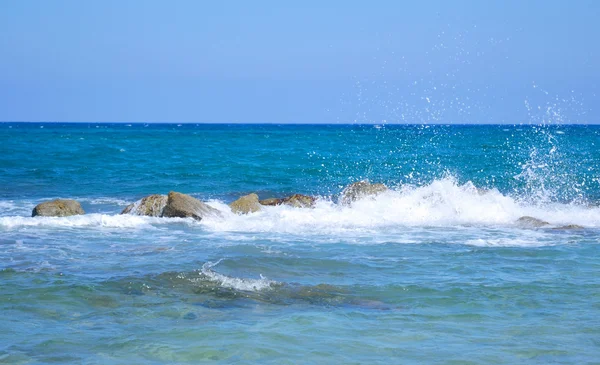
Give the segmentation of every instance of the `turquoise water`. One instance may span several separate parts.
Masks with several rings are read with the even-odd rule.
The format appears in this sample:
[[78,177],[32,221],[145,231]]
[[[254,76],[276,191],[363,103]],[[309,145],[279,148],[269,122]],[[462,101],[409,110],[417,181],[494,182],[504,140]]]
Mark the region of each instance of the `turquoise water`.
[[[0,363],[73,363],[96,364],[165,363],[474,363],[497,364],[532,363],[595,363],[600,357],[600,127],[588,126],[450,126],[236,125],[0,123],[0,333]],[[124,206],[149,194],[165,194],[172,190],[190,194],[223,211],[223,217],[200,221],[119,215]],[[268,207],[257,213],[237,216],[225,204],[253,191],[263,199],[299,193],[319,196],[315,209]],[[76,198],[87,212],[84,216],[60,218],[31,217],[31,209],[41,201],[57,198]],[[390,192],[358,201],[349,207],[337,203],[344,186],[361,179],[388,184]],[[520,216],[532,216],[551,223],[545,228],[526,227],[515,223]]]

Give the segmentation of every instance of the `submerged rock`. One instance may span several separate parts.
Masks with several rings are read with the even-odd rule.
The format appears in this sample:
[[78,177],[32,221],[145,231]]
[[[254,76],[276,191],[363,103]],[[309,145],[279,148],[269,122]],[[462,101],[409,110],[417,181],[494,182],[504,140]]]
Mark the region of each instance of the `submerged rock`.
[[264,206],[274,206],[283,204],[283,199],[277,198],[269,198],[261,200],[260,199],[259,203]]
[[291,196],[283,199],[283,204],[298,208],[310,208],[314,207],[314,206],[316,199],[315,197],[308,196],[300,194],[295,194]]
[[521,216],[516,222],[518,226],[526,228],[537,228],[551,224],[547,222],[537,218],[529,216]]
[[186,218],[190,217],[200,221],[207,216],[221,216],[220,212],[216,209],[211,207],[200,201],[188,195],[171,191],[168,195],[167,203],[163,210],[162,215],[164,217],[173,217]]
[[55,200],[38,204],[32,211],[32,217],[38,216],[61,217],[86,214],[85,213],[79,202],[69,199],[57,199]]
[[379,183],[372,184],[367,181],[360,181],[351,184],[344,189],[341,194],[341,202],[345,205],[349,205],[353,202],[360,199],[364,198],[368,196],[374,196],[389,190],[385,184]]
[[261,209],[261,203],[259,202],[258,195],[254,193],[247,195],[241,197],[229,205],[232,211],[237,214],[246,214],[256,212]]
[[143,198],[127,206],[120,214],[129,214],[143,216],[147,216],[158,217],[162,216],[163,210],[167,203],[168,197],[165,195],[154,194]]

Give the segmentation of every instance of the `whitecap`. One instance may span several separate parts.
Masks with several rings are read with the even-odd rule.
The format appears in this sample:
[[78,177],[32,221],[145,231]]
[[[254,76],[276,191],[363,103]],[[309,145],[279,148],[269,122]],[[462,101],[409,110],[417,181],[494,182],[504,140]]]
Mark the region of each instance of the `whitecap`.
[[178,218],[168,218],[168,219],[127,215],[88,214],[65,217],[34,217],[12,216],[0,217],[0,229],[16,229],[24,227],[74,228],[82,227],[93,228],[121,228],[128,229],[137,228],[152,229],[155,225],[168,224],[174,222],[188,222],[191,220]]
[[387,229],[400,229],[404,227],[443,227],[466,226],[495,227],[515,227],[516,221],[523,216],[532,216],[549,222],[554,226],[576,224],[591,228],[600,227],[600,209],[574,204],[551,203],[540,205],[530,204],[500,193],[497,189],[483,190],[478,188],[471,183],[460,184],[453,178],[443,178],[422,186],[405,185],[374,197],[370,197],[354,202],[351,207],[337,204],[330,198],[323,198],[317,201],[314,209],[299,209],[283,205],[262,207],[261,211],[246,215],[238,215],[231,213],[227,205],[218,201],[209,202],[212,206],[224,212],[223,219],[206,219],[201,222],[202,226],[211,231],[220,232],[275,232],[287,234],[310,235],[328,235],[347,232],[380,232]]
[[207,262],[202,266],[201,273],[205,275],[209,280],[218,283],[221,287],[244,291],[259,291],[271,288],[279,283],[268,279],[260,275],[260,279],[240,278],[223,275],[212,270],[213,267],[219,264],[222,260],[222,259],[215,262]]

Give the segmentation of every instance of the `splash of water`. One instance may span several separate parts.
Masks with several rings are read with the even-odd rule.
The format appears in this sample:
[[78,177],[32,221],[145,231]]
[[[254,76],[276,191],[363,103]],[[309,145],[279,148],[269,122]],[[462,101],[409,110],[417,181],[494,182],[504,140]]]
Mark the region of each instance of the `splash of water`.
[[232,277],[215,272],[215,271],[211,269],[223,261],[221,259],[215,262],[207,262],[202,266],[201,273],[209,280],[218,283],[221,287],[243,291],[258,291],[270,289],[277,285],[277,282],[269,280],[261,275],[259,279],[255,279]]

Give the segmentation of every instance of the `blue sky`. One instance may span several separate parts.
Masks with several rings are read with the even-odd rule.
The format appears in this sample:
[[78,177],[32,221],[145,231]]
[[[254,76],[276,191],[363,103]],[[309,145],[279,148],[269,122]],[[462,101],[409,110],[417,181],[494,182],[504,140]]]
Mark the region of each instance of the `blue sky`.
[[0,0],[0,121],[162,122],[339,123],[600,123],[599,71],[600,1],[586,1],[306,1],[300,2],[270,1],[134,1]]

